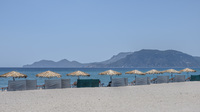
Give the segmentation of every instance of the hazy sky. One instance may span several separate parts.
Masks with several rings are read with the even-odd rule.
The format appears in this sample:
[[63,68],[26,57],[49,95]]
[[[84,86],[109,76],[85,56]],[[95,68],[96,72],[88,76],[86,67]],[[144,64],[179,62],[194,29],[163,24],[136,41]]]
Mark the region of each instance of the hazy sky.
[[200,56],[200,0],[121,0],[45,0],[0,0],[0,67],[19,67],[23,65],[28,64],[44,59],[58,61],[62,59],[75,60],[81,62],[92,62],[105,60],[121,52],[137,51],[143,49],[154,49],[165,50],[172,49],[177,50],[196,56]]

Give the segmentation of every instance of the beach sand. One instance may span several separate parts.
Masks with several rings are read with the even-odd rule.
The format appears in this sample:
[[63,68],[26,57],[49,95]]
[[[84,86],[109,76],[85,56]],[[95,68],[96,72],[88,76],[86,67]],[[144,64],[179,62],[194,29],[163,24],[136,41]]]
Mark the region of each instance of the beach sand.
[[78,111],[85,112],[170,112],[200,112],[200,82],[185,82],[181,83],[157,84],[137,86],[118,87],[114,87],[86,88],[72,88],[64,89],[42,90],[20,91],[4,92],[0,92],[0,112],[65,112],[80,112]]

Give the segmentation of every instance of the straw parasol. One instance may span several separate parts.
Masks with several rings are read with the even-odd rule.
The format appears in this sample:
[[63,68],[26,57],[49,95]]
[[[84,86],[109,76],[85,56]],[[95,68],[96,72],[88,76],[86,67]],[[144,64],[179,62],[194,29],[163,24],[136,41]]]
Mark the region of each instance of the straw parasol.
[[157,74],[162,74],[163,72],[153,69],[144,73],[147,74],[154,74],[152,75]]
[[170,69],[162,71],[164,73],[171,73],[171,77],[173,77],[173,73],[177,73],[180,74],[181,72],[173,69]]
[[13,77],[13,81],[15,81],[15,78],[26,78],[27,76],[27,75],[14,71],[13,71],[0,75],[0,77]]
[[45,71],[47,72],[43,72],[36,75],[36,77],[44,77],[49,78],[56,77],[60,78],[61,76],[61,75],[55,72],[49,71]]
[[189,68],[185,68],[185,69],[179,71],[182,72],[187,72],[187,77],[189,74],[189,72],[195,72],[197,71]]
[[121,75],[122,73],[112,70],[109,70],[99,73],[99,75],[110,75],[110,79],[112,79],[112,76],[115,75]]
[[90,74],[80,71],[76,71],[68,74],[65,75],[70,76],[78,76],[78,80],[79,78],[79,76],[90,76]]
[[148,74],[162,74],[162,72],[154,69],[151,70],[144,73]]
[[146,74],[140,71],[136,70],[131,70],[133,71],[129,71],[124,74],[135,74],[135,79],[136,77],[136,75],[146,75]]

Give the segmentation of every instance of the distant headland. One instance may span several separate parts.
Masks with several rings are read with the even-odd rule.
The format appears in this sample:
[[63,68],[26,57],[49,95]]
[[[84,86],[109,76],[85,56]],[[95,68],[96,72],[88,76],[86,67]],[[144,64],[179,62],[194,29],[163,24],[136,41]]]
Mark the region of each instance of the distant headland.
[[167,50],[163,51],[157,50],[144,49],[139,51],[133,52],[122,52],[116,55],[115,55],[109,59],[101,62],[87,63],[82,63],[75,61],[69,61],[66,59],[61,60],[57,62],[50,60],[43,60],[36,62],[35,62],[32,64],[25,65],[22,67],[27,68],[166,68],[189,67],[200,67],[200,57],[191,56],[191,55],[179,51],[173,50]]

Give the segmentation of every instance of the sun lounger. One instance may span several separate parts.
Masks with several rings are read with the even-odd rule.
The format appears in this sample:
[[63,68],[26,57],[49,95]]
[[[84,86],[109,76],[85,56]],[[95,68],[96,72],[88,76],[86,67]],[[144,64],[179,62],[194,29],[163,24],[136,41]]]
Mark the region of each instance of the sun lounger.
[[6,90],[11,91],[17,91],[26,90],[26,80],[17,80],[13,81],[9,80],[8,83],[8,89]]
[[102,83],[98,86],[103,87],[104,87],[104,83]]
[[150,78],[148,77],[137,77],[135,83],[135,85],[149,85],[150,83]]
[[174,80],[173,78],[173,82],[185,82],[185,75],[175,75]]
[[37,89],[37,80],[26,80],[26,90],[33,90]]
[[8,87],[2,87],[1,90],[4,91],[8,89]]
[[186,81],[190,81],[191,79],[191,77],[189,77],[184,80]]
[[131,83],[131,85],[135,85],[135,81],[134,79]]
[[151,83],[156,83],[157,78],[153,78],[151,81]]
[[157,76],[156,83],[169,83],[169,76]]
[[73,87],[71,88],[77,87],[77,81],[76,81],[71,85]]
[[115,78],[113,79],[112,80],[111,87],[116,87],[123,86],[127,86],[128,84],[128,79],[126,78]]
[[191,77],[190,81],[200,81],[200,75],[191,75]]
[[61,79],[61,88],[71,88],[70,79]]
[[169,82],[173,82],[174,78],[175,77],[173,77],[169,79]]
[[78,88],[83,87],[99,87],[99,84],[100,80],[98,79],[78,79],[77,82],[77,86]]
[[39,89],[40,88],[45,89],[45,84],[41,85],[37,85],[35,86]]
[[45,80],[45,89],[54,89],[61,88],[61,80],[59,79],[57,80]]

